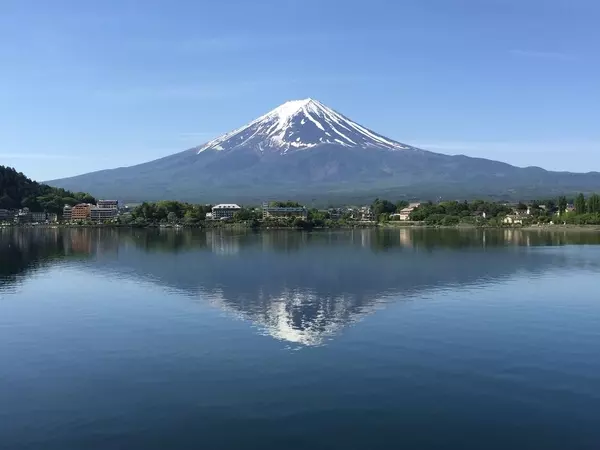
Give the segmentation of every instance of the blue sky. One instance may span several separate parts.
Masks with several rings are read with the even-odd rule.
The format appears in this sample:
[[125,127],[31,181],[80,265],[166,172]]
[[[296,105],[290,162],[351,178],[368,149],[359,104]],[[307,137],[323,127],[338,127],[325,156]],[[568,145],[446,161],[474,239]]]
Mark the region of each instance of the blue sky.
[[596,0],[298,0],[220,0],[215,2],[134,0],[74,1],[0,0],[0,164],[11,165],[39,181],[143,162],[190,148],[250,121],[287,100],[312,97],[365,125],[396,140],[440,152],[484,157],[521,165],[539,165],[549,169],[581,171],[600,170],[600,3]]

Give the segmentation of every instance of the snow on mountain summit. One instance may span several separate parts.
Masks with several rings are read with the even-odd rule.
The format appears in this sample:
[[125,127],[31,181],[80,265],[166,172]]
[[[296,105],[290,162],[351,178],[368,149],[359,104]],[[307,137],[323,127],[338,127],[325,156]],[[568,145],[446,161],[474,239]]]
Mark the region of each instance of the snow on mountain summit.
[[209,142],[197,149],[198,154],[207,150],[230,151],[239,148],[252,148],[261,152],[270,151],[284,154],[292,150],[303,150],[317,147],[323,145],[335,145],[345,147],[375,148],[391,150],[409,150],[414,148],[384,137],[362,126],[331,109],[316,100],[309,99],[297,100],[287,102],[246,125]]

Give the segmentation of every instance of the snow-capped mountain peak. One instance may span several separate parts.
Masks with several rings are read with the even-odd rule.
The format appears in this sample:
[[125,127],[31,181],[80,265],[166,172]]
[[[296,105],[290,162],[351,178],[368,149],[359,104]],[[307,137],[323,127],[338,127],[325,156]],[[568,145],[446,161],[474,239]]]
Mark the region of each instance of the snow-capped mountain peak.
[[302,100],[296,100],[287,102],[246,125],[209,142],[197,149],[198,154],[207,150],[230,151],[240,148],[250,148],[261,152],[270,151],[284,154],[292,150],[304,150],[326,145],[334,145],[344,147],[376,148],[391,150],[409,150],[413,148],[384,137],[362,126],[313,99],[309,98]]

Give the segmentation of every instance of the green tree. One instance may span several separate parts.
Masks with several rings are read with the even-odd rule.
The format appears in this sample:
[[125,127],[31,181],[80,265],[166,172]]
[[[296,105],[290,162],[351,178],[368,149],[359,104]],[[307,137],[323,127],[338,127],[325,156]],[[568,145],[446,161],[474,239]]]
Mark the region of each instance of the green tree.
[[551,215],[557,212],[557,204],[555,200],[551,199],[550,199],[545,202],[546,208],[547,213],[548,213]]
[[61,188],[56,188],[35,182],[12,168],[0,166],[0,208],[5,209],[15,209],[24,207],[28,207],[33,211],[45,211],[55,213],[62,213],[62,209],[65,204],[72,205],[86,200],[90,203],[95,203],[95,199],[91,195],[83,193],[73,193]]
[[576,197],[575,202],[575,210],[576,214],[580,215],[586,213],[586,201],[583,193],[581,193]]
[[592,213],[600,213],[600,197],[598,194],[594,194],[592,195],[591,195],[588,201],[588,205],[587,212]]
[[559,215],[562,216],[564,215],[567,209],[568,204],[565,196],[560,196],[558,199],[558,203]]
[[172,211],[167,214],[167,221],[172,224],[177,222],[178,218],[176,213]]
[[312,222],[308,221],[305,220],[299,217],[292,219],[292,220],[291,225],[297,228],[308,229],[312,228]]
[[390,214],[396,212],[396,206],[391,202],[387,200],[381,200],[377,198],[371,206],[373,212],[376,218],[385,213]]
[[396,202],[396,212],[398,212],[405,208],[406,208],[409,206],[409,202],[404,200],[401,200]]
[[301,205],[297,202],[287,200],[289,201],[274,201],[270,202],[270,206],[275,207],[299,207],[303,206]]

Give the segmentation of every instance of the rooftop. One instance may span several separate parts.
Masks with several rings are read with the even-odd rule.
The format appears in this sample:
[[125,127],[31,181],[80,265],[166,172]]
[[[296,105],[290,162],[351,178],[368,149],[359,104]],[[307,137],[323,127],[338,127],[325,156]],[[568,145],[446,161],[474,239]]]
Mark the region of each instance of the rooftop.
[[239,205],[235,204],[219,204],[214,206],[213,205],[212,209],[241,209],[241,207]]

